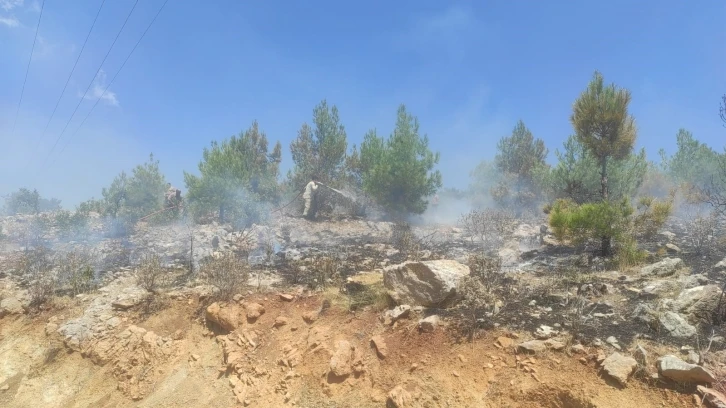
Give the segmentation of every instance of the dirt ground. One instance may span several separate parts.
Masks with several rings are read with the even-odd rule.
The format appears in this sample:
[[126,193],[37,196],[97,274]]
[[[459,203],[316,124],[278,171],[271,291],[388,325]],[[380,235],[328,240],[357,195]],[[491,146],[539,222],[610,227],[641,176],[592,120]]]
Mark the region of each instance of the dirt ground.
[[[317,315],[326,295],[298,296],[286,302],[275,292],[249,294],[239,301],[246,304],[259,303],[266,311],[254,322],[245,321],[231,334],[204,322],[204,308],[196,298],[160,301],[154,314],[133,310],[123,313],[122,326],[134,325],[155,333],[161,338],[173,338],[173,352],[163,359],[118,357],[104,364],[93,362],[94,351],[68,352],[55,332],[46,333],[46,324],[53,315],[73,316],[81,307],[68,307],[35,315],[8,316],[0,321],[0,407],[239,407],[570,407],[696,407],[692,390],[672,388],[645,375],[630,380],[626,388],[621,388],[600,376],[593,357],[596,351],[579,354],[551,351],[533,356],[516,353],[513,345],[528,338],[528,334],[498,330],[484,331],[471,343],[459,340],[452,329],[442,326],[429,333],[419,332],[416,315],[387,327],[381,320],[379,311],[369,309],[353,313],[335,304],[319,314],[314,322],[306,321],[303,316]],[[331,374],[331,358],[335,353],[337,340],[344,340],[354,347],[355,372],[341,378]],[[225,367],[224,337],[240,352],[236,371]],[[130,369],[123,371],[128,378],[119,377],[120,363],[143,364],[144,359],[154,362],[142,376]],[[128,395],[128,383],[146,382],[144,395]],[[380,357],[370,339],[379,334],[385,343],[385,358]],[[128,353],[146,353],[138,349]]]

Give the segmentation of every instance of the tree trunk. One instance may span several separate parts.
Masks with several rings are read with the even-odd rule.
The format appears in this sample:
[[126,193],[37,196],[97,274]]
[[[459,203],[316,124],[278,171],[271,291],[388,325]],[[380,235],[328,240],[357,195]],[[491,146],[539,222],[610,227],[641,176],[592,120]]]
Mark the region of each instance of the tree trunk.
[[[607,168],[607,157],[602,159],[601,168],[601,196],[603,201],[608,201],[609,195],[608,187]],[[609,256],[611,253],[611,237],[606,235],[601,237],[601,248],[603,256]]]

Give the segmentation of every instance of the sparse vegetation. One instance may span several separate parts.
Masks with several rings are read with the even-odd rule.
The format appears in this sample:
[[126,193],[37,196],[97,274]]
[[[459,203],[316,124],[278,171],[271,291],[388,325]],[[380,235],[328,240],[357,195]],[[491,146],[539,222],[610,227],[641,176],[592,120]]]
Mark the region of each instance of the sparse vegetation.
[[478,238],[486,250],[496,250],[500,244],[510,238],[514,231],[516,218],[513,212],[505,209],[485,209],[483,210],[473,210],[468,213],[461,216],[459,224],[471,239]]
[[155,293],[160,286],[164,284],[164,280],[168,272],[163,268],[160,257],[155,254],[146,254],[142,259],[139,266],[136,270],[136,281],[138,286],[150,293]]
[[214,299],[228,301],[232,299],[234,295],[242,293],[243,289],[247,284],[250,274],[250,269],[249,265],[246,261],[231,253],[225,253],[219,256],[209,258],[201,265],[200,272],[201,277],[209,284],[213,286],[217,289],[214,295]]
[[73,296],[93,290],[96,286],[96,279],[94,267],[94,258],[92,252],[89,250],[78,249],[67,253],[60,256],[56,263],[58,266],[58,281],[61,287],[69,290],[71,296]]
[[457,287],[457,293],[461,298],[458,308],[462,316],[462,327],[467,333],[468,338],[471,343],[474,339],[479,326],[479,319],[486,310],[492,314],[496,312],[497,307],[496,303],[498,299],[494,291],[501,279],[501,259],[482,256],[474,256],[470,258],[470,275],[462,278]]

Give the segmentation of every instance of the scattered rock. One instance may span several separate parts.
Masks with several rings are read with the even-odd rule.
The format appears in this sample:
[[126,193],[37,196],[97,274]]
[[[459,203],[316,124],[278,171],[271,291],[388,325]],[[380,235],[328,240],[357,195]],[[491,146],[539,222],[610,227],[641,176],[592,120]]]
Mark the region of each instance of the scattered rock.
[[8,297],[0,301],[0,318],[7,315],[18,314],[24,314],[24,309],[22,305],[19,300],[13,297]]
[[672,243],[667,243],[665,246],[667,253],[673,255],[677,254],[681,252],[681,250],[679,247]]
[[579,354],[584,354],[586,351],[584,346],[580,344],[575,344],[577,345],[573,345],[570,349],[572,353]]
[[207,307],[206,312],[206,319],[218,325],[223,329],[227,331],[234,331],[239,325],[240,308],[235,304],[225,305],[221,305],[216,302]]
[[336,344],[335,350],[329,364],[331,373],[337,377],[345,377],[351,374],[354,348],[348,341],[343,340],[339,340]]
[[648,367],[648,356],[647,352],[641,345],[637,345],[633,353],[634,357],[638,363],[641,367]]
[[660,325],[670,336],[678,338],[689,338],[695,336],[697,332],[696,328],[688,323],[686,320],[677,313],[669,311],[662,314],[659,318]]
[[454,260],[435,260],[421,262],[409,261],[402,264],[385,267],[383,273],[383,279],[384,285],[393,299],[400,304],[404,303],[429,307],[444,307],[450,305],[456,297],[456,286],[461,278],[469,275],[469,267]]
[[675,292],[679,292],[681,288],[681,284],[677,281],[671,280],[658,280],[649,283],[640,291],[639,296],[645,299],[655,299]]
[[719,301],[721,293],[721,289],[716,285],[708,285],[704,286],[699,286],[683,290],[673,302],[671,309],[688,317],[695,322],[702,316],[715,309]]
[[684,267],[683,259],[677,258],[666,258],[658,262],[641,268],[640,273],[641,276],[659,276],[661,277],[673,275],[676,271]]
[[542,325],[535,331],[534,336],[538,339],[543,340],[548,339],[552,337],[558,333],[558,331],[553,329],[552,327],[546,325]]
[[388,404],[395,408],[407,408],[412,406],[413,397],[409,391],[399,385],[389,392],[388,397]]
[[52,323],[47,323],[45,327],[45,332],[46,336],[50,336],[56,333],[59,327],[58,324],[54,323],[50,322]]
[[514,340],[508,337],[498,337],[497,340],[497,344],[503,348],[507,349],[514,345]]
[[283,316],[278,316],[280,317],[277,317],[273,325],[273,327],[278,328],[286,325],[289,323],[289,319],[288,318]]
[[534,354],[536,353],[546,351],[547,347],[544,341],[540,340],[532,340],[518,344],[517,348],[519,352]]
[[701,385],[697,385],[697,391],[709,405],[714,408],[726,408],[726,397],[725,395],[715,390],[707,388]]
[[381,335],[376,335],[371,338],[371,342],[375,348],[377,354],[381,359],[385,359],[388,353],[387,345],[386,345],[385,341]]
[[309,324],[313,323],[318,319],[319,315],[319,311],[309,311],[304,313],[303,313],[302,317],[305,322]]
[[689,364],[675,356],[671,355],[667,355],[658,359],[658,368],[660,375],[677,382],[692,383],[711,383],[715,382],[715,377],[710,371],[703,367],[693,364]]
[[564,343],[557,340],[551,339],[549,339],[544,341],[546,347],[556,351],[560,351],[564,349],[566,347]]
[[132,308],[140,304],[145,300],[145,296],[123,296],[113,301],[111,305],[114,309],[121,310],[127,310]]
[[409,316],[411,311],[411,305],[400,305],[386,311],[383,316],[384,323],[389,325],[394,323],[398,320]]
[[294,300],[294,295],[288,294],[280,294],[279,296],[281,300],[285,301],[290,302]]
[[715,265],[714,264],[713,271],[716,272],[721,273],[726,272],[726,258],[724,258],[724,259],[720,261]]
[[438,315],[432,315],[425,318],[419,320],[418,325],[420,331],[426,333],[433,332],[440,323],[440,319]]
[[257,320],[261,315],[265,313],[265,308],[261,304],[257,303],[247,303],[245,305],[246,313],[248,321],[253,322]]
[[625,385],[630,376],[638,365],[637,361],[631,357],[627,357],[615,352],[606,358],[602,363],[603,370],[611,377],[617,381],[622,385]]

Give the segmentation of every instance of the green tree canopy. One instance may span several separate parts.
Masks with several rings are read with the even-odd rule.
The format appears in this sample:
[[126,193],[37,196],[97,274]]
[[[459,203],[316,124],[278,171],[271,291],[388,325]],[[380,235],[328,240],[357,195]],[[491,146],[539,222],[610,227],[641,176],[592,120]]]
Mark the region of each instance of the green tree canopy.
[[684,129],[680,129],[676,136],[677,146],[677,150],[671,157],[667,157],[663,148],[659,152],[661,156],[663,166],[667,174],[674,180],[681,183],[685,182],[694,186],[702,187],[710,183],[713,177],[717,176],[719,171],[719,154],[708,146],[700,142],[694,138],[692,133]]
[[523,183],[531,184],[537,167],[546,165],[545,160],[547,156],[548,152],[543,140],[534,138],[530,130],[525,125],[521,119],[515,126],[511,135],[501,138],[497,145],[498,152],[495,158],[495,163],[497,168],[501,173],[515,175],[518,180]]
[[615,83],[605,86],[603,77],[599,72],[595,72],[592,80],[573,105],[573,112],[570,119],[575,130],[575,134],[578,140],[597,161],[601,171],[601,195],[603,199],[608,200],[608,176],[607,167],[608,159],[623,159],[631,153],[636,139],[637,132],[634,117],[628,113],[628,107],[631,100],[630,90],[616,87]]
[[164,194],[166,190],[166,180],[159,167],[159,162],[151,153],[148,161],[135,167],[132,171],[130,177],[123,171],[115,177],[110,186],[102,189],[102,198],[100,202],[86,203],[79,207],[79,211],[89,210],[91,206],[100,211],[103,215],[111,217],[111,234],[127,234],[135,223],[141,218],[155,213],[163,208]]
[[[564,142],[562,151],[555,149],[555,155],[559,161],[546,175],[546,181],[542,182],[551,198],[567,198],[579,204],[601,200],[601,173],[597,161],[583,145],[579,142],[577,137],[573,135]],[[641,149],[637,154],[630,154],[623,158],[610,161],[608,167],[608,189],[610,199],[617,200],[633,197],[644,180],[648,167],[645,150]]]
[[186,198],[195,218],[216,213],[222,223],[228,220],[245,223],[256,221],[259,214],[251,209],[261,201],[277,202],[279,198],[278,176],[281,157],[281,144],[277,142],[272,152],[268,152],[268,141],[265,133],[260,131],[258,124],[255,120],[249,129],[220,143],[213,141],[210,148],[204,148],[202,160],[199,164],[200,176],[184,172],[185,183],[188,191]]
[[428,204],[427,197],[433,195],[442,185],[442,178],[440,172],[433,169],[439,160],[439,153],[432,152],[428,145],[428,136],[419,136],[419,123],[417,118],[407,113],[405,106],[401,104],[398,109],[395,129],[388,139],[378,137],[375,130],[368,131],[360,148],[360,166],[362,173],[363,189],[394,216],[401,216],[409,213],[422,214],[426,209]]
[[345,128],[340,122],[337,106],[328,107],[327,101],[324,100],[313,109],[313,126],[303,124],[296,139],[291,142],[290,148],[294,166],[288,175],[288,180],[292,188],[296,191],[300,191],[311,179],[313,175],[317,175],[322,182],[338,187],[345,179],[345,162],[347,147],[347,138]]

